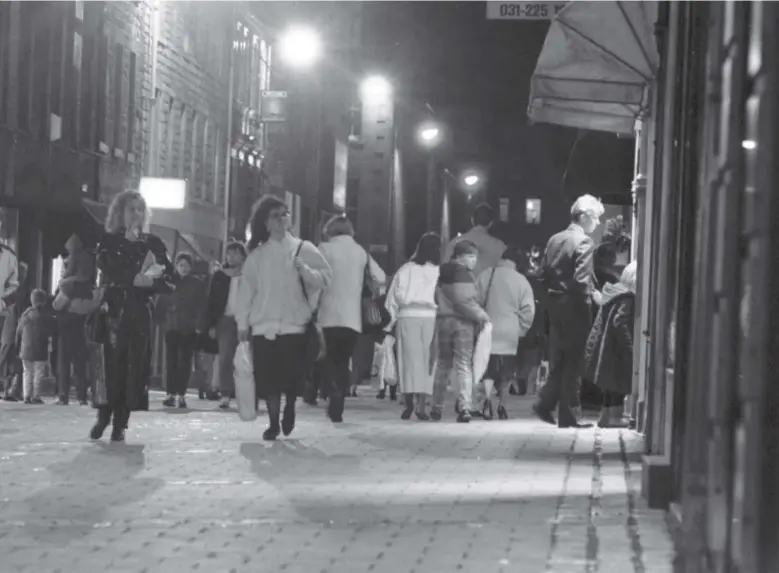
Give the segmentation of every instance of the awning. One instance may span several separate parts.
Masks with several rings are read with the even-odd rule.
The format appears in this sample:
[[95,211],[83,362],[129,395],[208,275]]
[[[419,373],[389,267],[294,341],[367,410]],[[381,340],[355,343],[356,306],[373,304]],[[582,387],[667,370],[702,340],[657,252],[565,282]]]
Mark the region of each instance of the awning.
[[192,234],[178,232],[180,239],[184,244],[184,248],[179,244],[179,251],[187,250],[197,258],[201,260],[209,263],[213,261],[213,257],[209,256]]
[[533,121],[586,129],[633,135],[635,127],[635,121],[649,105],[649,88],[655,77],[659,60],[654,34],[654,27],[657,17],[657,2],[589,1],[574,1],[567,5],[553,20],[547,35],[532,78],[528,116]]

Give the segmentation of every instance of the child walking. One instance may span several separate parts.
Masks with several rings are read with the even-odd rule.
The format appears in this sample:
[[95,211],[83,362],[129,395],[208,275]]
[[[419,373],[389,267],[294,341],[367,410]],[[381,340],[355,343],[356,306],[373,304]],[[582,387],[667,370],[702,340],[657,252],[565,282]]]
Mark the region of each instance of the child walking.
[[36,288],[31,295],[31,302],[32,306],[23,313],[19,321],[16,334],[17,347],[23,368],[23,383],[24,403],[29,404],[43,404],[40,394],[41,381],[46,374],[49,357],[49,344],[55,333],[56,323],[53,315],[46,308],[48,297],[45,291]]

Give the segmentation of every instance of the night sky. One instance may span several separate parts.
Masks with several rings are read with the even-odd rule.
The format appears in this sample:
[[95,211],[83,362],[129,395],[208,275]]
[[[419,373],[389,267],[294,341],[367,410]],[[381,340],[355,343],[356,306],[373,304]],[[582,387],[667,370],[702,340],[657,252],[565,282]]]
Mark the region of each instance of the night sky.
[[[621,191],[628,198],[632,173],[632,141],[607,134],[590,132],[581,140],[572,156],[571,150],[579,134],[574,129],[540,124],[531,126],[526,115],[531,77],[548,28],[548,22],[487,21],[485,2],[364,2],[363,39],[366,67],[389,74],[396,85],[397,97],[407,101],[428,102],[433,106],[455,106],[480,112],[483,124],[480,155],[491,167],[490,196],[514,196],[523,206],[525,198],[538,196],[544,198],[545,222],[553,227],[564,224],[570,202],[579,194],[588,192],[601,196]],[[542,242],[554,230],[544,225],[544,229],[526,229],[521,233],[534,235],[523,242]],[[467,225],[467,215],[459,214],[460,225]],[[566,166],[569,172],[563,183]]]

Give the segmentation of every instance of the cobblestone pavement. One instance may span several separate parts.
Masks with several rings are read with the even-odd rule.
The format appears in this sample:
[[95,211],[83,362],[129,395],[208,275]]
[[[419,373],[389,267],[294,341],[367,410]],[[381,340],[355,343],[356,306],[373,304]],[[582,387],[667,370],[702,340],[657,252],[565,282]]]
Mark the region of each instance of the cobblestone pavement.
[[509,421],[456,424],[451,417],[439,423],[399,420],[400,406],[366,397],[347,401],[346,422],[337,427],[325,420],[323,407],[301,406],[294,434],[273,444],[261,442],[264,420],[242,424],[235,413],[215,411],[215,403],[191,400],[192,411],[163,411],[156,395],[152,411],[133,414],[125,446],[85,441],[94,412],[82,406],[0,404],[0,572],[63,573],[119,572],[174,573],[181,571],[221,572],[365,573],[369,572],[656,573],[671,571],[672,548],[663,513],[646,510],[638,492],[640,440],[631,432],[616,430],[558,430],[534,420],[527,398],[512,401]]

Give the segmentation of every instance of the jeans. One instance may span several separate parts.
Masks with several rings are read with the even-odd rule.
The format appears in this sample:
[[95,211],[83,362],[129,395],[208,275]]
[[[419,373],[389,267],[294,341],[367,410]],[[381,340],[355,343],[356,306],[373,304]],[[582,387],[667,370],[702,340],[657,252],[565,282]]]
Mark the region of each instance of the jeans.
[[237,324],[234,318],[229,316],[222,316],[217,323],[216,332],[219,352],[216,363],[216,375],[219,383],[218,388],[224,398],[233,398],[235,395],[234,362],[235,353],[238,346],[238,335]]
[[453,370],[458,394],[458,403],[461,412],[468,412],[472,410],[473,377],[473,359],[476,337],[476,328],[474,323],[455,317],[446,316],[437,318],[438,354],[438,360],[433,391],[433,411],[442,412],[447,388]]
[[193,367],[193,359],[197,344],[197,335],[194,333],[172,330],[167,332],[165,336],[166,354],[166,390],[168,394],[182,396],[186,394]]
[[47,361],[33,361],[23,360],[23,389],[25,399],[35,399],[40,397],[41,382],[46,373]]
[[351,375],[349,367],[349,363],[353,355],[359,334],[357,331],[343,327],[323,328],[326,344],[327,377],[329,401],[328,413],[332,420],[340,420],[343,414],[345,402],[345,397],[349,394],[351,386]]

